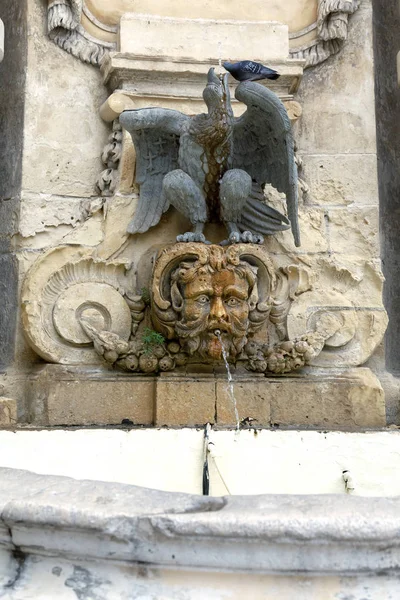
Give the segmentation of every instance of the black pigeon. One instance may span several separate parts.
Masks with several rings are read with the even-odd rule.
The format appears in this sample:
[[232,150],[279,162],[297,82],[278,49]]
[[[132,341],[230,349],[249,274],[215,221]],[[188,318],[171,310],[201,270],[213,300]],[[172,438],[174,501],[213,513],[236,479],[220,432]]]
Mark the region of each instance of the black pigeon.
[[224,62],[223,67],[237,80],[241,82],[244,81],[255,81],[265,79],[277,80],[280,76],[276,71],[265,66],[259,63],[248,60],[236,62],[237,63]]

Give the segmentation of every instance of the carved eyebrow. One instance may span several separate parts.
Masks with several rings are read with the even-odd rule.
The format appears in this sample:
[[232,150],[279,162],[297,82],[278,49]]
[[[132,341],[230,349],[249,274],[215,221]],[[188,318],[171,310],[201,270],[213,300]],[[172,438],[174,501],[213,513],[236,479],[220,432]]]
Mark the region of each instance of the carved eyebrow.
[[192,293],[189,293],[185,296],[190,299],[194,299],[200,296],[205,295],[211,296],[213,293],[213,289],[208,287],[204,287],[202,290],[201,288]]
[[224,291],[223,295],[225,299],[228,296],[233,296],[243,300],[246,300],[248,297],[248,292],[244,292],[233,286],[228,286]]

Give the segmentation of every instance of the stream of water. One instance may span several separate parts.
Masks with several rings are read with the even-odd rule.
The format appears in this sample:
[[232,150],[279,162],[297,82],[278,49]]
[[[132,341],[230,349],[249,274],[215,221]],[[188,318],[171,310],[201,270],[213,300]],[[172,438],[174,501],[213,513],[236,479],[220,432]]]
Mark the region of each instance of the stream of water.
[[227,373],[228,383],[228,387],[229,393],[234,410],[236,425],[236,431],[239,432],[240,423],[238,411],[237,406],[237,402],[234,393],[234,382],[229,365],[228,360],[228,355],[222,340],[221,333],[218,331],[214,331],[221,345],[223,357]]

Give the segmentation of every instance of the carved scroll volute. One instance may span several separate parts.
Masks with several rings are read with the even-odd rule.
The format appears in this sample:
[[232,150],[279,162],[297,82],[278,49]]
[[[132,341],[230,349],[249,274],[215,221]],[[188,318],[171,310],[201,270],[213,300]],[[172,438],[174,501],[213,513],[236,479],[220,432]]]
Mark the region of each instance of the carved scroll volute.
[[32,348],[46,361],[64,364],[88,364],[100,362],[93,348],[92,340],[81,325],[83,321],[97,330],[114,332],[122,340],[127,341],[131,334],[131,311],[124,294],[131,285],[126,274],[128,265],[119,263],[96,260],[89,256],[89,251],[61,247],[50,252],[36,262],[28,273],[24,282],[21,298],[22,306],[22,318],[25,334]]

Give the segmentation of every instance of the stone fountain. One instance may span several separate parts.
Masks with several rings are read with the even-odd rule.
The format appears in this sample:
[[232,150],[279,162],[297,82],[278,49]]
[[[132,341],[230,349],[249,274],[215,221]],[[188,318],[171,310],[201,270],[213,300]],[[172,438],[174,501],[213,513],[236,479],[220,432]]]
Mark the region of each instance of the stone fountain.
[[[386,329],[375,219],[377,202],[372,78],[370,5],[357,0],[224,3],[142,0],[58,0],[45,6],[35,0],[29,6],[30,31],[26,96],[21,211],[17,252],[21,267],[16,370],[4,377],[4,397],[0,399],[0,420],[18,431],[1,431],[0,490],[0,596],[7,598],[168,598],[257,597],[267,589],[271,597],[344,598],[393,598],[398,586],[398,432],[375,431],[386,426],[384,393],[372,357]],[[252,57],[280,72],[279,80],[237,83],[221,71],[220,62]],[[42,19],[47,12],[50,41],[43,34]]]
[[[137,203],[117,195],[108,209],[105,240],[94,250],[73,246],[56,248],[34,264],[25,280],[22,293],[24,331],[33,349],[46,361],[68,365],[68,369],[45,367],[33,385],[35,424],[107,423],[110,381],[119,382],[118,400],[112,408],[112,424],[126,419],[138,425],[201,426],[207,423],[235,427],[240,420],[255,421],[259,427],[274,425],[353,426],[383,426],[385,422],[383,398],[377,381],[369,370],[352,368],[366,361],[382,339],[387,317],[383,309],[356,304],[334,285],[321,287],[325,275],[292,252],[272,252],[274,238],[286,231],[301,252],[298,197],[301,190],[291,124],[287,109],[277,94],[261,83],[244,82],[236,87],[235,98],[242,106],[235,117],[227,73],[218,77],[213,66],[204,80],[203,96],[208,111],[191,117],[177,109],[156,107],[123,110],[114,129],[122,136],[121,125],[131,137],[135,152],[135,178],[138,194]],[[233,407],[226,382],[222,351],[234,370],[234,380],[240,383]],[[176,210],[159,243],[154,236],[172,207]],[[362,395],[365,387],[371,390],[373,404]],[[83,388],[90,397],[82,407],[80,400]],[[75,406],[65,412],[66,399]],[[121,232],[121,215],[128,220]],[[137,18],[137,27],[144,27],[142,17]],[[117,153],[113,144],[105,154]],[[132,375],[120,378],[119,370]],[[343,407],[340,417],[337,402]]]

